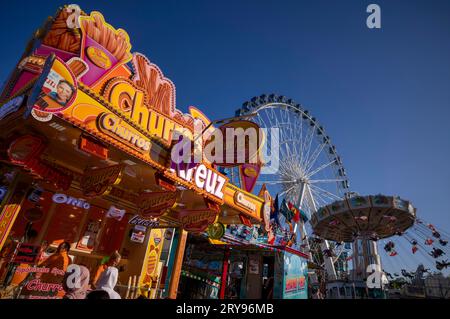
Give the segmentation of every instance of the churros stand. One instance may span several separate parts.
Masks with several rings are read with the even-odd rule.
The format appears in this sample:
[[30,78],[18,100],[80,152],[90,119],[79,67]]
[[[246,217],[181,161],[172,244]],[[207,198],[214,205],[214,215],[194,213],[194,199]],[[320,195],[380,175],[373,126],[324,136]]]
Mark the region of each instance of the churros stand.
[[65,241],[71,244],[70,255],[73,263],[83,264],[93,272],[115,249],[123,256],[120,266],[119,291],[123,298],[133,298],[143,295],[149,298],[176,297],[187,232],[202,233],[212,224],[261,223],[265,200],[229,183],[228,178],[208,161],[198,163],[193,172],[174,165],[171,160],[172,136],[177,133],[192,137],[194,125],[198,120],[207,127],[209,120],[193,106],[186,115],[175,107],[175,85],[143,54],[131,52],[130,38],[126,31],[110,26],[99,12],[86,13],[74,4],[60,8],[34,35],[0,93],[0,165],[1,169],[0,248],[3,252],[0,280],[4,280],[10,255],[14,255],[14,241],[40,246],[45,241],[52,248]]

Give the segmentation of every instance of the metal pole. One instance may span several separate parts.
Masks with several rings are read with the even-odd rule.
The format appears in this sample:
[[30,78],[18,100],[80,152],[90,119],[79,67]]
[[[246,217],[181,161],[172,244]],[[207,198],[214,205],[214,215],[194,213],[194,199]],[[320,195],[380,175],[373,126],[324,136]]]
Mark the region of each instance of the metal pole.
[[[313,261],[311,249],[310,247],[308,238],[306,234],[305,224],[302,221],[301,225],[303,234],[304,234],[306,247],[308,251],[308,257],[311,262]],[[301,209],[305,192],[306,187],[304,182],[301,182],[301,188],[300,197],[298,201],[298,208]],[[298,224],[297,225],[301,222],[300,221],[296,223]]]
[[[337,276],[332,257],[330,257],[324,256],[325,267],[329,280],[336,280]],[[308,195],[314,210],[315,211],[317,211],[317,208],[312,196],[311,191],[309,187],[305,187],[308,192]],[[321,243],[321,247],[322,251],[327,250],[329,250],[329,244],[327,240],[325,240]]]
[[[171,253],[175,236],[175,229],[173,228],[169,229],[172,231],[172,235],[169,247],[166,261],[164,267],[168,268],[171,255]],[[158,297],[159,298],[161,298],[164,289],[160,289],[160,285],[161,283],[160,278],[162,273],[160,273],[158,283],[156,289]],[[165,281],[166,279],[167,281],[167,275],[168,271],[167,269]]]
[[225,293],[228,275],[229,261],[230,255],[230,251],[229,247],[225,247],[224,256],[222,267],[221,285],[220,288],[219,295],[219,299],[225,299]]

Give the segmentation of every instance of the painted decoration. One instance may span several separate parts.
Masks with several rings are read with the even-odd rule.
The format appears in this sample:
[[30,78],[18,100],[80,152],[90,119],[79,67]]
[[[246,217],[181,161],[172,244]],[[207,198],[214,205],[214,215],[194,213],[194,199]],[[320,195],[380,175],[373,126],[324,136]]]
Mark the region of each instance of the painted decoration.
[[97,82],[113,67],[129,62],[131,59],[131,55],[130,51],[131,47],[128,34],[122,29],[116,29],[104,21],[103,15],[99,12],[94,11],[88,16],[80,16],[79,21],[81,30],[83,34],[81,49],[81,57],[87,63],[89,70],[82,78],[82,82],[89,86],[93,86]]
[[281,297],[284,299],[308,299],[308,287],[307,280],[308,276],[307,261],[301,257],[295,254],[292,254],[288,252],[284,252],[283,296]]
[[216,240],[222,238],[225,233],[225,226],[221,223],[217,222],[219,223],[215,223],[208,226],[207,231],[209,238]]

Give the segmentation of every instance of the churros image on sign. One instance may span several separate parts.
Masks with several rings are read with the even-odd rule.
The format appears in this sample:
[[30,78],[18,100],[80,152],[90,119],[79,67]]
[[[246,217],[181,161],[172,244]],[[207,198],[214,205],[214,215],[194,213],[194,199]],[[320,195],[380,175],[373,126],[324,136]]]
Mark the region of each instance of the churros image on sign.
[[83,35],[81,57],[87,63],[89,70],[82,78],[82,82],[89,86],[95,86],[96,83],[109,72],[117,67],[126,63],[132,59],[131,46],[128,34],[122,29],[115,29],[105,21],[101,13],[93,11],[89,16],[79,16],[80,25]]
[[113,27],[106,23],[101,13],[93,11],[90,16],[80,16],[80,25],[85,34],[95,41],[112,54],[119,62],[127,62],[131,60],[132,56],[130,52],[131,48],[129,37],[126,31],[122,29],[115,30]]

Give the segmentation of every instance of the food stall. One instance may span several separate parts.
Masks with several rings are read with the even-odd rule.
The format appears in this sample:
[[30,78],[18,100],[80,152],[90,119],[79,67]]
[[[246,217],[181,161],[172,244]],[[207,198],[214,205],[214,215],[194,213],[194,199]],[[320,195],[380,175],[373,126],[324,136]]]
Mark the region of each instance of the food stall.
[[[112,252],[118,251],[122,256],[118,289],[123,298],[134,298],[142,295],[148,298],[176,297],[187,232],[202,233],[212,224],[261,223],[265,200],[229,183],[228,178],[206,159],[188,168],[173,163],[171,153],[176,135],[193,138],[195,122],[207,127],[212,124],[201,111],[192,106],[187,115],[176,108],[175,86],[151,60],[139,53],[132,53],[130,38],[126,31],[109,25],[100,12],[86,13],[74,4],[60,8],[34,35],[0,93],[0,179],[0,248],[2,255],[0,278],[3,288],[23,282],[24,277],[17,276],[17,268],[39,262],[34,258],[23,264],[18,260],[11,266],[21,244],[40,247],[47,242],[52,253],[61,242],[70,242],[69,255],[73,263],[85,265],[92,273]],[[26,285],[20,289],[35,289]]]

